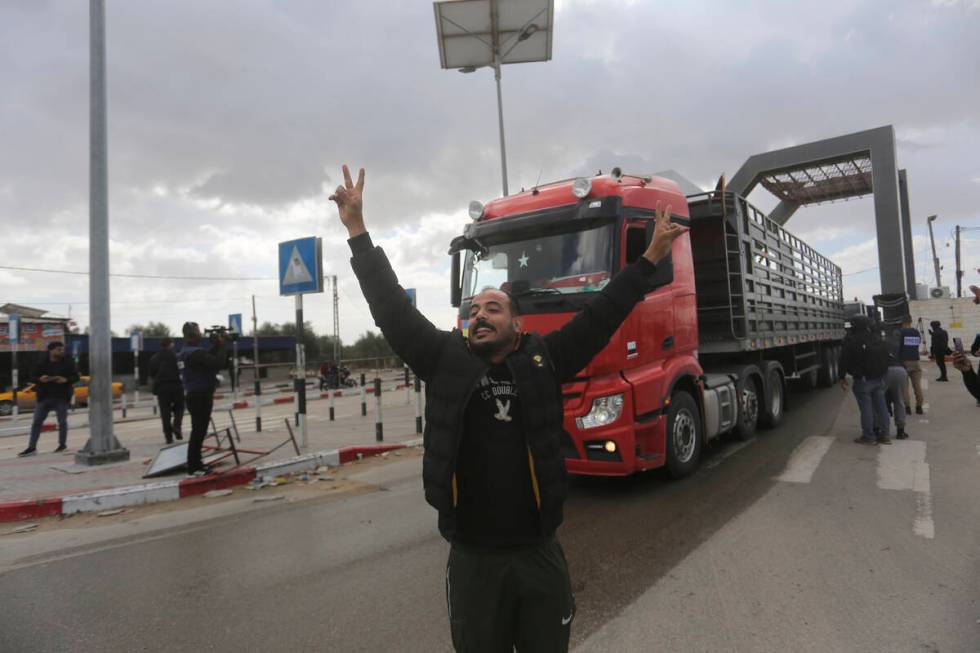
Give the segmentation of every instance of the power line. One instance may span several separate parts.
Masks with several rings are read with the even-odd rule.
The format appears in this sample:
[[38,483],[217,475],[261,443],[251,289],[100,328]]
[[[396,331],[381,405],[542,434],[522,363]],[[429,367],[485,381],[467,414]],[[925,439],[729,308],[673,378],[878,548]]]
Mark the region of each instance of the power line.
[[[278,281],[278,278],[260,277],[224,277],[200,276],[156,275],[128,273],[109,273],[111,277],[148,279],[171,280],[214,281]],[[85,271],[62,270],[16,266],[0,265],[0,269],[8,270],[89,276],[89,272]]]

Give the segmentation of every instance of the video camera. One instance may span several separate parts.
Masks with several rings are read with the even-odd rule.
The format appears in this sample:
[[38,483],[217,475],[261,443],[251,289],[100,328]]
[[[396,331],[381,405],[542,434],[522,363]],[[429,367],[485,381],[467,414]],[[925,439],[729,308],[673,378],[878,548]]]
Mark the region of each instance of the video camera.
[[220,325],[213,325],[210,327],[205,329],[204,334],[209,340],[210,342],[214,343],[220,340],[229,341],[233,342],[238,340],[239,336],[237,332],[229,330],[226,326]]

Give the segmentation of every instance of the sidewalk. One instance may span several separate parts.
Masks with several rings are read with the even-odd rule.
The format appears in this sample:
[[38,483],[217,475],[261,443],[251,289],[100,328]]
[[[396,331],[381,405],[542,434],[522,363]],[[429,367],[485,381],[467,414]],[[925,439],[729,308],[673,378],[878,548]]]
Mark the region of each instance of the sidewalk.
[[[165,445],[159,418],[115,423],[114,434],[130,452],[130,461],[95,467],[79,466],[74,463],[74,452],[84,446],[89,436],[88,428],[70,428],[68,438],[69,450],[63,453],[51,453],[57,445],[57,433],[43,433],[38,448],[38,454],[22,459],[15,455],[26,446],[27,436],[0,438],[0,506],[19,501],[36,501],[119,488],[187,479],[183,473],[146,480],[143,475],[152,457]],[[376,445],[373,396],[367,398],[367,416],[361,417],[359,396],[335,398],[335,422],[328,421],[329,400],[308,402],[308,444],[300,453],[312,460],[317,452],[331,452],[357,445]],[[299,444],[300,435],[293,418],[295,407],[291,403],[262,406],[262,433],[255,432],[255,410],[251,408],[233,410],[214,410],[213,419],[219,432],[232,425],[232,415],[241,437],[238,447],[266,451],[289,438],[284,421],[289,420]],[[400,444],[419,438],[415,431],[415,393],[408,404],[405,389],[382,393],[382,404],[384,444]],[[296,460],[296,452],[290,442],[270,455],[249,463],[253,455],[241,453],[242,466],[254,470],[257,465]],[[234,464],[233,458],[226,458],[216,471],[227,474]],[[186,439],[190,429],[190,417],[185,414],[183,429]],[[214,439],[209,437],[204,444],[214,444]]]

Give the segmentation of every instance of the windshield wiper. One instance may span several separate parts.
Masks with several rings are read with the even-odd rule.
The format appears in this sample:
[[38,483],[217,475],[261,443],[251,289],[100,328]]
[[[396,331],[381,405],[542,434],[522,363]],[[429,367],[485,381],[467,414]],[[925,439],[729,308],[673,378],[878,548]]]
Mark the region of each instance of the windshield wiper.
[[555,294],[560,295],[562,294],[557,288],[530,288],[514,294],[514,297],[520,298],[520,297],[544,295],[553,295]]
[[537,303],[542,303],[550,305],[563,306],[571,305],[570,303],[558,289],[552,288],[531,288],[515,294],[512,296],[520,303],[521,298],[534,298]]

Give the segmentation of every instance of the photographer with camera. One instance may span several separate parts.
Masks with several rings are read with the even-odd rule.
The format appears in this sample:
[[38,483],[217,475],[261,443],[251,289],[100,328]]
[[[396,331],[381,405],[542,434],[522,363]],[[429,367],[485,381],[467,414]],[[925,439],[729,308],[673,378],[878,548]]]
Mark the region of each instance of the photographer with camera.
[[196,322],[186,322],[183,326],[184,345],[177,357],[186,395],[186,406],[191,418],[191,432],[188,450],[187,466],[189,474],[201,476],[207,473],[211,470],[202,463],[202,447],[208,428],[213,407],[213,397],[217,382],[217,375],[225,366],[227,358],[226,346],[227,334],[223,327],[208,329],[209,343],[205,349],[200,328]]

